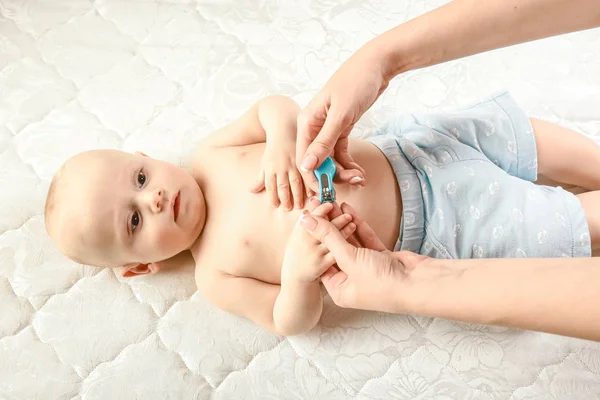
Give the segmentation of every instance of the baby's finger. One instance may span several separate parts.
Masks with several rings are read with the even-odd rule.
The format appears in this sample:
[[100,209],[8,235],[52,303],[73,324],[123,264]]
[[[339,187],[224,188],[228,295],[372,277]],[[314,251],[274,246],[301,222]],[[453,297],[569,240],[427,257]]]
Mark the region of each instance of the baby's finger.
[[292,202],[290,196],[290,184],[289,179],[287,173],[278,173],[276,178],[277,182],[277,188],[278,196],[282,206],[287,210],[292,210]]
[[265,179],[265,184],[268,195],[271,203],[274,207],[279,207],[280,203],[277,190],[277,179],[275,174],[269,174]]
[[332,209],[330,213],[328,215],[329,219],[331,220],[343,214],[343,213],[338,203],[337,202],[333,202],[332,205]]
[[340,231],[350,223],[352,219],[352,216],[348,214],[343,214],[331,220],[332,224]]
[[312,212],[313,211],[321,204],[317,198],[315,197],[310,197],[307,202],[307,207],[308,211]]
[[322,203],[317,206],[311,213],[311,214],[322,218],[326,218],[327,214],[331,212],[332,206],[333,208],[332,203]]
[[344,239],[348,239],[355,231],[356,229],[356,225],[352,222],[350,222],[340,230],[341,233],[344,238]]
[[250,187],[250,191],[254,193],[258,193],[262,191],[265,187],[264,176],[264,172],[262,168],[259,172],[259,175],[256,181],[253,186]]
[[302,178],[300,174],[297,170],[292,170],[289,174],[289,178],[290,184],[295,207],[301,209],[304,205],[304,191],[303,182]]

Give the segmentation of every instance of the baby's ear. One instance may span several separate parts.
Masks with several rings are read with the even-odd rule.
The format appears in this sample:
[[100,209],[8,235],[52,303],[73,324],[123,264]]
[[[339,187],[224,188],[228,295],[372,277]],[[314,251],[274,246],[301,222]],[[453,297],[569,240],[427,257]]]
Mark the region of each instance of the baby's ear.
[[143,152],[140,151],[136,151],[135,153],[136,155],[140,155],[144,157],[149,157],[148,155]]
[[135,263],[131,263],[124,266],[120,267],[121,276],[126,278],[140,275],[151,274],[158,272],[160,268],[159,263],[139,264]]

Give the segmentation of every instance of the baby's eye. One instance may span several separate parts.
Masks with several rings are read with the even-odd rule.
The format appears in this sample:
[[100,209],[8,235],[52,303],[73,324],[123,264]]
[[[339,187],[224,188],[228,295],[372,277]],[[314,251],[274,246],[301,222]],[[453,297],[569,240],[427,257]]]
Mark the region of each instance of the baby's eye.
[[146,177],[143,171],[140,171],[138,174],[137,179],[137,183],[138,183],[140,188],[144,185],[146,181]]
[[139,224],[140,221],[139,214],[136,210],[132,216],[131,219],[131,228],[133,232]]

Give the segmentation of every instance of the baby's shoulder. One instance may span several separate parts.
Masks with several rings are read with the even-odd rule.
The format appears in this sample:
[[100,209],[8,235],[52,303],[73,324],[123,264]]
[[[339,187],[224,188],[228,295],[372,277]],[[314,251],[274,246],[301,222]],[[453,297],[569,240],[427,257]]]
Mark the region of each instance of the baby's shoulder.
[[210,299],[214,300],[214,297],[218,297],[224,294],[221,290],[222,283],[226,280],[232,278],[244,278],[247,276],[242,272],[246,269],[237,257],[231,257],[225,253],[202,258],[195,261],[195,279],[196,285],[200,293]]
[[244,277],[244,272],[246,269],[246,260],[249,258],[242,254],[243,249],[234,247],[231,242],[226,243],[222,243],[218,246],[207,246],[197,249],[194,255],[196,276],[213,276],[221,274]]

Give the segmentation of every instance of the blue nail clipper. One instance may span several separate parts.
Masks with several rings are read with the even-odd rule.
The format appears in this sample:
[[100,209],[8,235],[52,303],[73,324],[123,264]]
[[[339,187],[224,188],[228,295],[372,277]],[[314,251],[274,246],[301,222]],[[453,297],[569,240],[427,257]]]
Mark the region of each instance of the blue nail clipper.
[[313,171],[313,172],[317,179],[319,184],[319,200],[321,203],[328,202],[335,202],[335,192],[333,184],[333,180],[336,174],[336,166],[333,160],[329,157],[324,160],[324,161],[319,168]]

